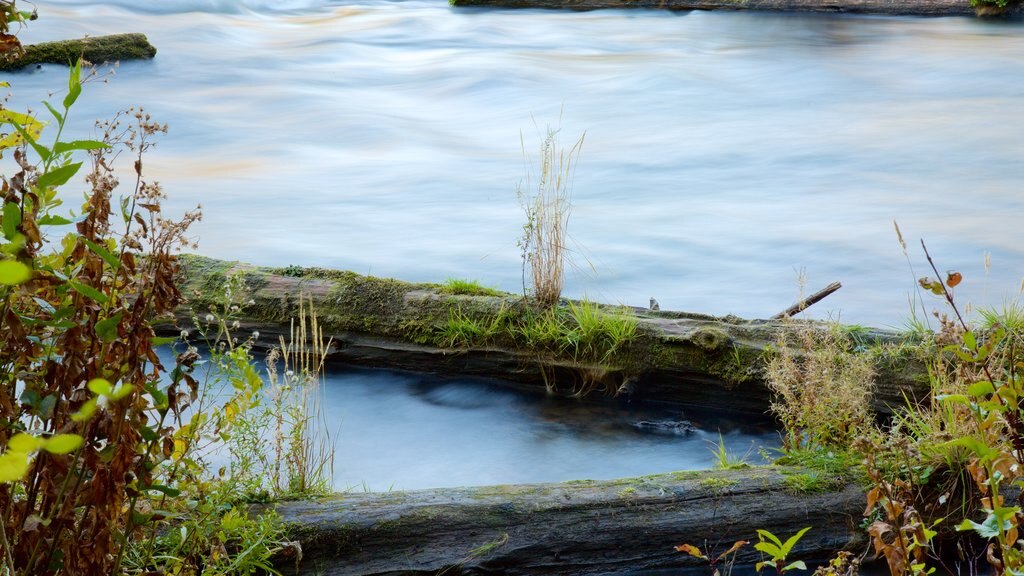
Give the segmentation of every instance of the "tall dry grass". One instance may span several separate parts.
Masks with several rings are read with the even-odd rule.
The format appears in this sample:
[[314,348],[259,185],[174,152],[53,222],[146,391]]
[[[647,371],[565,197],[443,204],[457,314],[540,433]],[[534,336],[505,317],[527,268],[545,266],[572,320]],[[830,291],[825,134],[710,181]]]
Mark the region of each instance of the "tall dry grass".
[[[293,318],[288,339],[280,338],[279,347],[271,351],[266,362],[271,388],[271,401],[274,406],[274,445],[275,457],[273,480],[275,487],[288,493],[301,494],[329,492],[333,485],[335,440],[332,436],[323,407],[323,376],[326,357],[332,341],[325,339],[310,299],[308,306],[301,297],[298,322]],[[278,368],[278,361],[283,362],[283,371]],[[286,470],[280,470],[283,463]]]
[[[575,164],[578,160],[586,134],[582,135],[568,151],[558,143],[558,130],[549,127],[539,147],[539,173],[535,175],[528,169],[525,181],[516,191],[527,218],[520,244],[523,260],[523,285],[526,292],[527,267],[529,270],[533,296],[542,307],[552,307],[559,301],[564,283],[564,272],[567,249],[567,232],[571,208],[571,190]],[[524,157],[528,159],[525,142],[520,138]]]

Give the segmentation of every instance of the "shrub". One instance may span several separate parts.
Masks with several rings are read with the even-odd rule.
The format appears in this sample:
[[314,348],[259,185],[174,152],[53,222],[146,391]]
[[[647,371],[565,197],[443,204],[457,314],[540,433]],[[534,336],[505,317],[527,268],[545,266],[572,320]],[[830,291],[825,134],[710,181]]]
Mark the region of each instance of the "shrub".
[[781,420],[785,430],[784,447],[790,449],[805,447],[846,447],[869,424],[871,416],[869,401],[873,384],[874,368],[868,355],[851,350],[850,342],[833,326],[827,327],[809,325],[800,331],[794,348],[783,336],[767,364],[766,375],[769,387],[776,396],[771,405],[772,412]]

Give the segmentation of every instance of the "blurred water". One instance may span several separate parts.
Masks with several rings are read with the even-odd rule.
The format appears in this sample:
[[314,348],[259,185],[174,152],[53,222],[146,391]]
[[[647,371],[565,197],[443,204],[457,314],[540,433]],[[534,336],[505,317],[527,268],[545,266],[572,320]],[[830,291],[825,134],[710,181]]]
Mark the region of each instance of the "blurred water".
[[[730,457],[762,464],[760,449],[778,448],[781,439],[767,422],[741,422],[663,407],[645,406],[622,406],[613,402],[560,399],[502,388],[478,380],[437,378],[423,375],[374,370],[346,370],[327,374],[324,411],[338,431],[335,459],[335,485],[336,489],[375,490],[563,481],[585,479],[610,479],[681,470],[706,469],[714,465],[713,451],[721,436]],[[675,422],[684,419],[691,421],[696,428],[686,435],[638,428],[638,422]]]
[[[631,11],[570,12],[452,9],[443,1],[188,0],[159,3],[64,1],[38,2],[41,19],[22,34],[24,42],[131,31],[145,32],[160,51],[155,61],[124,63],[108,84],[93,83],[76,111],[75,137],[90,136],[92,121],[138,103],[172,128],[145,165],[170,194],[169,213],[203,204],[206,219],[195,229],[203,254],[270,265],[328,266],[422,282],[462,276],[510,290],[520,289],[518,238],[523,219],[514,191],[526,172],[519,135],[531,152],[546,124],[560,124],[566,145],[586,130],[586,141],[575,178],[572,230],[579,271],[569,277],[568,294],[643,306],[653,294],[667,308],[763,318],[788,306],[797,296],[796,271],[805,268],[809,291],[839,279],[845,287],[812,311],[866,324],[899,325],[908,313],[906,297],[914,282],[892,230],[896,218],[910,244],[917,276],[926,273],[916,239],[925,237],[941,268],[963,271],[962,299],[994,305],[1016,292],[1024,267],[1022,178],[1024,174],[1024,25],[962,18],[917,19],[821,15]],[[65,71],[48,67],[9,76],[16,105],[34,105],[65,84]],[[991,252],[992,271],[984,273],[983,253]]]

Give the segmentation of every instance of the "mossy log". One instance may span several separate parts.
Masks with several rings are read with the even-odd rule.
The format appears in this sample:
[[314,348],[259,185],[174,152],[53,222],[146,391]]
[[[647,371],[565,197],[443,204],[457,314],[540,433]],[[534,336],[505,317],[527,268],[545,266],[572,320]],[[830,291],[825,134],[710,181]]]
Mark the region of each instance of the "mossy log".
[[[519,386],[546,387],[568,394],[602,391],[623,396],[734,412],[764,414],[771,398],[763,378],[766,351],[778,345],[780,335],[814,326],[814,322],[753,320],[676,312],[604,306],[604,313],[636,318],[636,337],[613,349],[584,354],[530,344],[505,332],[475,342],[450,345],[443,332],[453,317],[472,319],[483,326],[494,324],[499,317],[526,316],[533,310],[520,295],[476,296],[446,294],[441,286],[362,276],[354,273],[312,268],[274,269],[192,256],[183,258],[183,291],[191,301],[179,310],[176,329],[191,329],[197,320],[202,326],[208,310],[218,314],[226,277],[232,276],[242,283],[242,294],[234,293],[239,309],[231,318],[240,320],[244,331],[260,331],[259,345],[275,346],[279,335],[288,336],[289,322],[299,316],[300,298],[310,301],[326,337],[332,338],[328,360],[357,365],[495,378]],[[924,398],[927,391],[925,371],[908,346],[886,349],[872,344],[900,342],[901,336],[889,331],[858,330],[858,341],[873,348],[878,374],[874,399],[875,408],[883,414],[906,403],[904,397]]]
[[[319,501],[284,502],[276,505],[292,536],[302,544],[303,559],[296,570],[290,560],[279,565],[283,574],[355,575],[418,574],[489,574],[519,575],[647,573],[652,570],[698,566],[704,562],[674,550],[674,546],[688,542],[718,555],[738,540],[756,541],[759,527],[785,538],[806,527],[812,527],[794,549],[789,559],[823,560],[839,549],[854,549],[864,544],[864,531],[859,528],[865,500],[864,490],[847,484],[819,493],[795,493],[788,488],[787,478],[802,471],[781,466],[728,471],[681,472],[610,481],[582,481],[554,484],[517,485],[338,495]],[[750,544],[739,551],[738,563],[752,563],[760,559]]]
[[23,56],[8,62],[0,62],[0,70],[6,71],[15,70],[38,64],[54,64],[69,65],[77,61],[79,57],[88,62],[95,64],[118,61],[154,58],[157,49],[150,44],[145,35],[140,33],[129,33],[25,45]]
[[986,5],[976,9],[969,0],[451,0],[454,6],[481,6],[501,8],[521,8],[566,9],[582,11],[600,9],[626,9],[630,8],[661,9],[677,11],[700,10],[742,10],[794,12],[841,13],[922,16],[954,16],[965,15],[998,16],[1017,11],[1017,7],[1003,8]]

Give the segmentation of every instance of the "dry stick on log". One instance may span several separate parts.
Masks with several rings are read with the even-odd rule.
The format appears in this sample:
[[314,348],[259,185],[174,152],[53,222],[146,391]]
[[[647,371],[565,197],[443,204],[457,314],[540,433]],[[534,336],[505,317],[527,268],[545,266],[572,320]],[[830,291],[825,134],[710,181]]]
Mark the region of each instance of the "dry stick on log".
[[826,297],[841,288],[841,282],[833,282],[823,289],[798,302],[784,311],[771,317],[774,320],[790,317],[802,311]]

